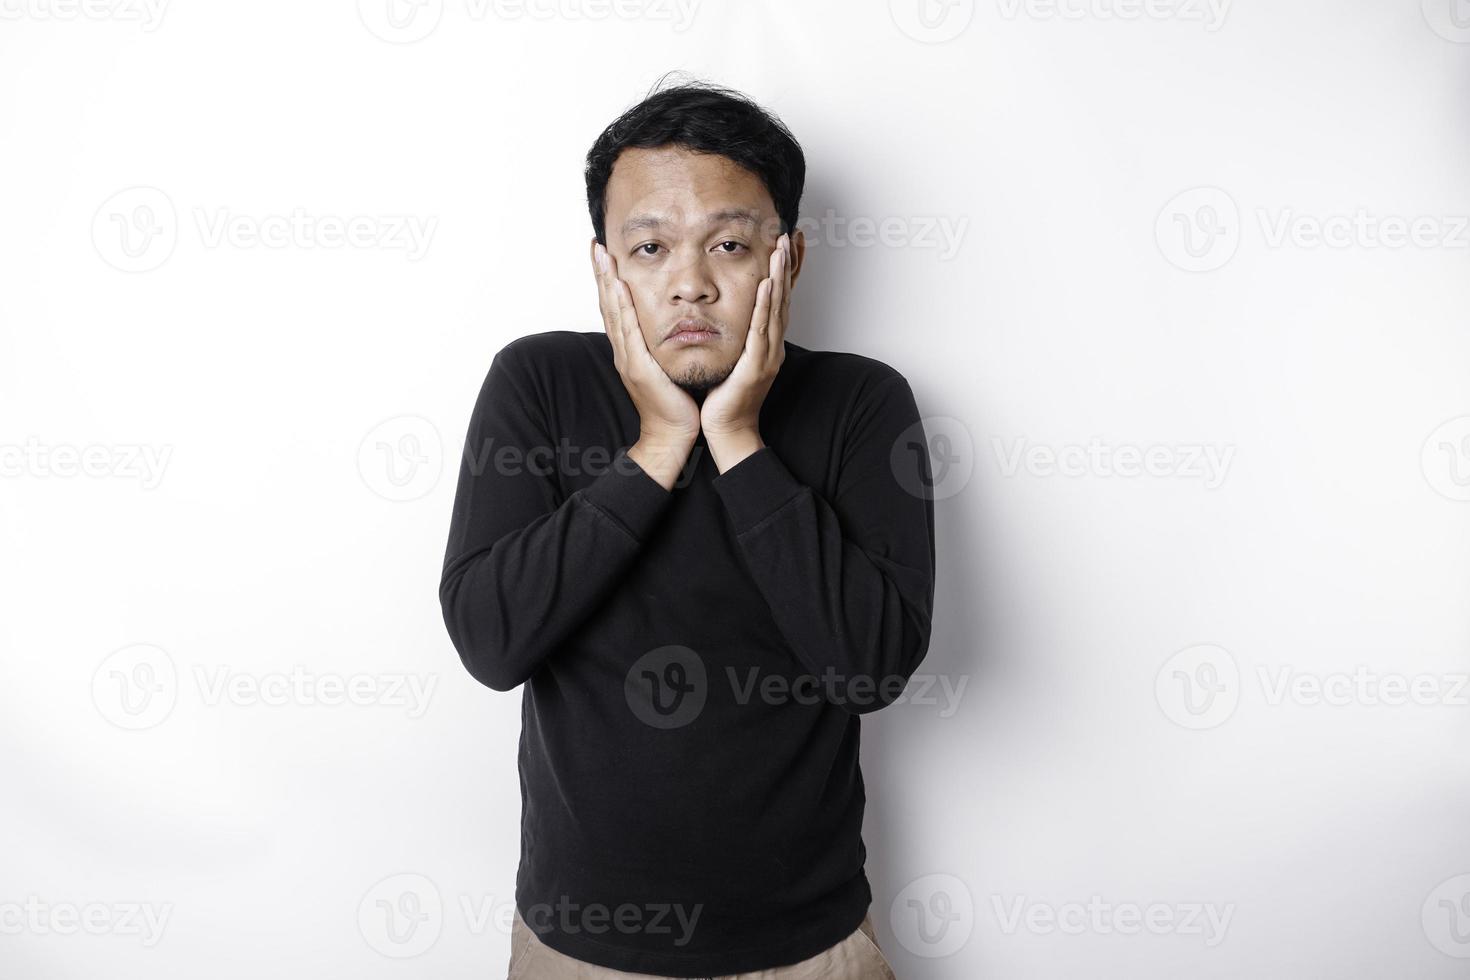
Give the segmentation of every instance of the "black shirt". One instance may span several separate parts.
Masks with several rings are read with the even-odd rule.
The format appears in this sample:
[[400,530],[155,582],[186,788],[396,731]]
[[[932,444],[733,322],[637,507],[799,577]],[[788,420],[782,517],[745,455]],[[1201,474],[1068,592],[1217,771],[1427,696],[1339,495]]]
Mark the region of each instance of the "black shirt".
[[764,447],[720,475],[701,435],[675,488],[667,492],[624,454],[639,435],[638,414],[618,375],[605,334],[559,331],[518,338],[494,357],[469,423],[439,593],[448,633],[471,675],[500,692],[523,684],[520,746],[521,854],[515,894],[518,910],[547,945],[574,958],[619,970],[687,977],[747,972],[801,961],[837,943],[857,928],[871,902],[861,830],[865,796],[859,765],[859,715],[894,702],[929,647],[935,561],[928,464],[918,412],[906,379],[877,360],[853,354],[811,351],[790,343],[760,415]]

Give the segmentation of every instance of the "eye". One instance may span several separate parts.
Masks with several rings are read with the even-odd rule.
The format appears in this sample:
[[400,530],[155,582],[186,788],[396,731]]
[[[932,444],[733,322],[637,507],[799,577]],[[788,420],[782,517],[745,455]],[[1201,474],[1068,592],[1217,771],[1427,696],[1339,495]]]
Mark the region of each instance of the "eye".
[[656,253],[642,250],[646,249],[652,249],[656,250],[660,247],[657,243],[649,242],[636,247],[635,252],[641,255],[650,256]]
[[[716,248],[724,250],[724,254],[741,254],[739,250],[744,250],[748,251],[748,247],[742,243],[732,240],[727,240],[718,244]],[[735,250],[724,249],[724,246],[735,246]]]

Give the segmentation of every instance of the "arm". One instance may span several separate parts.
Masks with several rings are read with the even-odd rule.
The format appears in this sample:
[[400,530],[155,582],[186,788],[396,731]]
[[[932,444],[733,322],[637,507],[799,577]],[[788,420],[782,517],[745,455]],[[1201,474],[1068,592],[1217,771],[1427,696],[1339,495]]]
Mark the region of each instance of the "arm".
[[[593,239],[590,255],[604,324],[613,352],[614,364],[639,416],[640,435],[592,484],[562,500],[554,473],[534,460],[554,458],[554,441],[539,406],[528,396],[514,343],[497,354],[478,398],[466,440],[439,594],[446,627],[468,671],[481,682],[502,692],[523,683],[601,604],[634,560],[671,497],[671,488],[689,456],[699,427],[698,407],[664,373],[646,348],[630,293],[605,250]],[[496,466],[496,451],[513,446],[517,467]]]
[[843,435],[843,453],[835,496],[829,502],[795,478],[759,435],[759,410],[782,363],[791,292],[801,261],[803,234],[782,235],[769,258],[769,276],[760,283],[743,353],[729,377],[709,393],[701,409],[701,423],[719,476],[713,481],[732,523],[746,563],[789,645],[829,700],[856,714],[892,704],[928,649],[935,565],[932,499],[904,489],[930,487],[926,447],[906,444],[922,427],[908,383],[895,372],[876,382],[860,400]]
[[904,489],[929,485],[927,455],[899,442],[920,418],[910,388],[902,376],[893,375],[879,382],[860,404],[846,434],[837,488],[830,502],[796,479],[769,447],[759,448],[713,480],[734,528],[743,556],[781,631],[803,666],[816,676],[822,694],[853,714],[875,710],[895,701],[927,651],[930,637],[935,561],[932,500]]
[[[519,383],[514,344],[496,355],[473,411],[461,466],[438,596],[448,632],[470,675],[493,689],[507,691],[524,682],[582,624],[621,579],[672,495],[621,451],[594,483],[562,499],[549,452],[556,442],[543,426],[539,412]],[[496,453],[511,446],[513,465],[496,464]]]

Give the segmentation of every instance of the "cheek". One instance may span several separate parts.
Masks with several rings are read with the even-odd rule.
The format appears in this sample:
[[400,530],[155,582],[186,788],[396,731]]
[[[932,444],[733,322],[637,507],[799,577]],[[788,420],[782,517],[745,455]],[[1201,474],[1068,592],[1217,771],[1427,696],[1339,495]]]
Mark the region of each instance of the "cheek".
[[728,277],[721,287],[722,295],[726,299],[727,320],[731,321],[731,325],[742,330],[748,326],[755,306],[757,292],[762,276],[752,267],[748,272],[744,270]]
[[621,276],[627,284],[634,308],[638,318],[640,327],[647,339],[650,329],[657,329],[657,311],[660,307],[658,300],[660,294],[657,283],[651,281],[651,277],[626,274]]

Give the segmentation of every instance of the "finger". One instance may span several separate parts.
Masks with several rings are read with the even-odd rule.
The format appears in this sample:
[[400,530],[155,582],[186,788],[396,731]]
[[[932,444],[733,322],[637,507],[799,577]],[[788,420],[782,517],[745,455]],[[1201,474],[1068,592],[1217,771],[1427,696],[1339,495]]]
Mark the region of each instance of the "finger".
[[783,245],[777,249],[777,265],[772,275],[771,322],[773,324],[783,308],[788,291],[788,273],[789,267],[788,256],[784,243],[785,239],[783,235]]
[[751,323],[746,337],[745,350],[753,358],[764,360],[767,334],[771,305],[772,278],[767,277],[758,284],[755,305],[752,314]]
[[786,259],[785,257],[786,274],[783,315],[789,306],[794,280],[794,247],[788,234],[785,243]]
[[793,248],[789,234],[784,237],[785,265],[784,284],[780,306],[774,310],[771,318],[770,341],[769,352],[773,360],[777,362],[784,357],[784,335],[789,325],[789,311],[794,279],[793,266]]
[[603,259],[607,252],[594,239],[592,249],[592,258],[594,275],[597,283],[600,310],[613,352],[615,365],[620,372],[625,358],[619,321],[618,305],[612,293],[609,280],[609,266]]
[[622,279],[614,277],[612,281],[614,301],[616,306],[618,323],[621,337],[626,349],[634,349],[634,333],[641,341],[641,331],[636,330],[637,318],[628,286]]
[[656,364],[643,336],[629,287],[622,279],[614,278],[614,294],[618,305],[620,327],[625,360],[629,367],[646,371],[651,363]]
[[773,254],[770,280],[767,317],[762,322],[761,332],[764,343],[761,349],[761,366],[768,365],[773,348],[772,339],[773,332],[779,329],[779,317],[784,302],[786,278],[786,255],[784,247],[779,243]]

